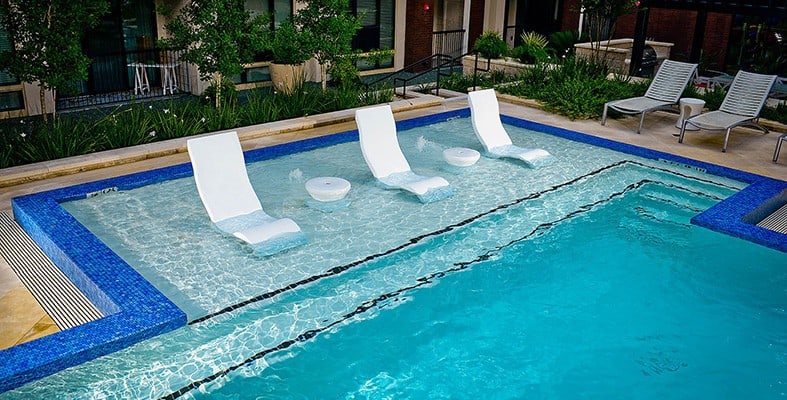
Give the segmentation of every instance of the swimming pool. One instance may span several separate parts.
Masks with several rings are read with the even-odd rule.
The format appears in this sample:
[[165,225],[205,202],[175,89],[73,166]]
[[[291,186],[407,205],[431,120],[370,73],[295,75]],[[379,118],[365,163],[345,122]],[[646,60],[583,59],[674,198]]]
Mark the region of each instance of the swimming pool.
[[[353,142],[273,159],[248,167],[266,175],[252,179],[269,214],[292,217],[311,233],[311,245],[281,255],[283,259],[297,255],[312,262],[280,261],[271,258],[245,266],[233,262],[217,270],[221,278],[210,282],[200,272],[207,260],[190,261],[176,279],[157,270],[147,279],[177,289],[192,325],[27,386],[8,395],[55,394],[89,397],[103,394],[144,397],[192,395],[232,379],[224,387],[234,388],[239,377],[263,376],[261,382],[273,382],[264,365],[286,365],[324,353],[346,353],[328,344],[325,350],[305,351],[301,349],[364,327],[363,336],[374,334],[376,326],[412,306],[445,309],[439,302],[412,300],[456,280],[472,293],[476,280],[463,281],[463,276],[482,274],[490,264],[517,271],[523,258],[529,266],[523,280],[540,270],[548,275],[528,284],[548,293],[550,284],[561,284],[560,280],[547,281],[548,276],[565,276],[544,266],[559,265],[547,248],[572,260],[610,252],[586,244],[610,231],[623,231],[626,244],[632,241],[658,267],[661,259],[639,244],[662,241],[672,250],[680,245],[688,256],[717,242],[726,250],[739,245],[749,261],[762,252],[766,266],[774,259],[783,266],[785,255],[689,225],[688,219],[745,186],[738,181],[710,176],[700,169],[639,158],[512,127],[514,142],[545,147],[560,157],[562,167],[529,170],[509,161],[484,159],[470,170],[449,170],[435,154],[446,145],[474,147],[472,134],[457,128],[468,120],[456,119],[426,131],[402,130],[403,147],[415,170],[443,175],[459,189],[455,197],[426,207],[397,192],[384,191],[369,182],[371,177],[350,151],[335,161],[330,156],[343,153],[336,146],[358,146]],[[96,204],[116,201],[138,220],[142,210],[156,218],[178,215],[191,224],[202,210],[197,200],[183,212],[174,212],[166,205],[176,202],[190,203],[197,198],[186,189],[170,190],[175,181],[159,182],[170,196],[151,196],[165,206],[135,204],[120,190],[83,202],[96,211]],[[208,239],[184,238],[166,241],[167,235],[182,235],[182,228],[154,235],[138,229],[106,240],[111,246],[126,245],[125,241],[149,237],[153,244],[168,243],[199,244],[185,252],[219,243],[220,248],[204,252],[214,259],[249,258],[242,245],[198,226],[197,231]],[[328,214],[308,207],[302,181],[309,177],[334,173],[354,182],[350,206]],[[588,215],[613,216],[611,225],[571,236],[560,232]],[[398,384],[402,376],[380,373],[369,385]],[[623,219],[615,203],[633,201],[633,215]],[[458,301],[456,312],[478,311],[477,304]],[[665,225],[664,234],[643,224],[651,219]],[[120,249],[129,263],[142,256]],[[615,251],[631,262],[636,252]],[[276,191],[266,191],[266,181],[276,181]],[[783,328],[783,314],[777,314],[774,326]],[[201,276],[184,284],[180,276]],[[357,240],[336,242],[335,237],[349,237]],[[156,258],[155,264],[167,265],[173,262]],[[426,329],[415,323],[410,328],[415,331]],[[688,206],[687,214],[671,215]],[[492,322],[506,314],[491,314]],[[181,226],[168,218],[165,225]],[[129,223],[110,220],[123,228]],[[767,297],[777,305],[783,299]],[[730,261],[729,256],[710,262]],[[523,320],[538,321],[533,314]],[[151,248],[137,253],[147,256]],[[166,251],[152,252],[160,258]],[[364,387],[354,396],[363,397]],[[383,232],[370,238],[368,232]],[[646,201],[650,207],[635,206]],[[439,334],[429,340],[442,340]],[[387,393],[378,391],[370,397]]]

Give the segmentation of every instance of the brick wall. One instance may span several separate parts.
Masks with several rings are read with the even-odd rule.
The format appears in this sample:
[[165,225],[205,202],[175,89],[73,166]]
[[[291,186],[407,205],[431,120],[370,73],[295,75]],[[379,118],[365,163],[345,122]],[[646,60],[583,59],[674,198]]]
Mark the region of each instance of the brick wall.
[[468,50],[472,50],[474,44],[476,40],[483,32],[485,0],[472,0],[470,7],[469,29],[468,34]]
[[[679,60],[688,60],[690,56],[697,15],[697,11],[662,9],[650,9],[646,37],[658,41],[675,43],[669,58]],[[728,46],[728,40],[733,16],[727,14],[713,13],[708,13],[703,44],[703,58],[708,58],[710,69],[723,69],[724,62]],[[618,21],[614,38],[633,38],[636,16],[632,14],[621,17]]]
[[[406,13],[405,46],[405,65],[409,65],[432,55],[432,38],[434,14],[434,0],[407,0]],[[414,69],[418,71],[429,68],[432,65],[427,65]],[[426,4],[429,9],[424,9]]]
[[577,30],[579,21],[579,11],[580,7],[579,4],[579,0],[564,0],[562,10],[561,26],[561,30]]

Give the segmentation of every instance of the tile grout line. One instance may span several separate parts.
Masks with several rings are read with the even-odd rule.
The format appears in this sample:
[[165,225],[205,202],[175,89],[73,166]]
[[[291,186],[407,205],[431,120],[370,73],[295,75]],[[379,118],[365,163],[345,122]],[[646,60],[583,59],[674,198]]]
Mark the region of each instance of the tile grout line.
[[62,331],[103,317],[101,313],[87,298],[39,248],[17,223],[6,212],[0,212],[0,253],[25,286]]

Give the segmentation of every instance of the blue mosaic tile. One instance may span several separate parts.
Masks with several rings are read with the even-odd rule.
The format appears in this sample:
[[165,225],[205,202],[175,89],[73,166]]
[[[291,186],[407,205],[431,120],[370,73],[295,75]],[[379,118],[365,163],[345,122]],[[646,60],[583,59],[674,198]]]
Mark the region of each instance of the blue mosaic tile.
[[[0,351],[0,393],[64,369],[121,349],[143,340],[178,328],[186,324],[186,315],[60,206],[61,202],[83,198],[93,193],[108,190],[126,190],[192,175],[189,163],[14,198],[12,202],[15,218],[51,259],[106,316],[96,321]],[[787,236],[763,229],[743,221],[744,216],[787,189],[787,182],[771,179],[748,173],[563,129],[506,116],[501,116],[505,123],[546,133],[651,159],[671,161],[703,169],[710,173],[750,183],[748,187],[695,217],[691,222],[707,228],[787,252]],[[358,131],[345,132],[245,152],[247,162],[263,160],[317,148],[358,140]],[[469,108],[397,122],[397,128],[403,130],[460,117],[470,117]]]

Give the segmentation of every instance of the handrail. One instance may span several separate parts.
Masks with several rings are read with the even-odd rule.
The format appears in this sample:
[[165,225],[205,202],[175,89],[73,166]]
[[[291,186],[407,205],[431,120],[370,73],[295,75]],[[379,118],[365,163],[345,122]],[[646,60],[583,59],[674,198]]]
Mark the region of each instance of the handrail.
[[478,72],[490,72],[491,68],[491,59],[487,58],[487,64],[485,69],[479,68],[478,65],[478,61],[479,55],[478,51],[474,51],[475,57],[474,63],[473,80],[473,91],[477,90],[477,84]]
[[[439,96],[439,89],[440,77],[443,76],[442,69],[449,66],[453,66],[456,60],[452,57],[444,54],[434,54],[428,57],[410,64],[398,70],[367,83],[365,85],[366,90],[368,91],[369,87],[383,81],[393,78],[394,86],[394,90],[400,81],[402,84],[402,91],[401,95],[405,97],[407,83],[414,79],[437,70],[438,72],[436,78],[436,92]],[[408,71],[414,67],[428,63],[433,66],[432,67],[417,74],[406,78],[396,77],[395,76]],[[435,60],[437,60],[437,64],[435,65]]]

